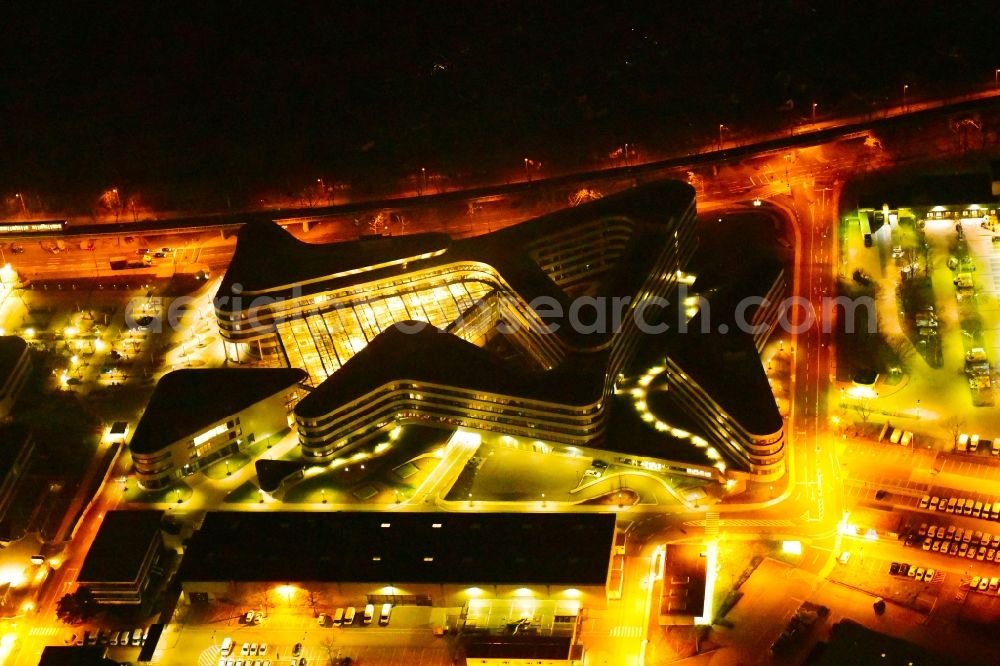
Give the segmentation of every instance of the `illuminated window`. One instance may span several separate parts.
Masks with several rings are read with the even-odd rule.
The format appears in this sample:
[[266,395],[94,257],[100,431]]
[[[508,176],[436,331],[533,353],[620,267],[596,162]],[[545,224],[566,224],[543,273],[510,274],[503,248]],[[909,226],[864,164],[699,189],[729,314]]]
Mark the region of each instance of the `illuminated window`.
[[221,424],[193,438],[194,446],[200,446],[211,439],[227,431],[225,424]]

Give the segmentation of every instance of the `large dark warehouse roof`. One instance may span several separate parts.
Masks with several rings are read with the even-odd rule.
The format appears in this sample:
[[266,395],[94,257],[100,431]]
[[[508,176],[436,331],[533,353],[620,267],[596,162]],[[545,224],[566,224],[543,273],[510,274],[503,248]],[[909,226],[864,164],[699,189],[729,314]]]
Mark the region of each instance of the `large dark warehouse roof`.
[[[512,513],[478,514],[342,512],[209,512],[201,528],[191,537],[177,577],[182,583],[225,581],[248,582],[298,581],[303,582],[392,582],[403,583],[605,585],[615,524],[614,514],[546,514]],[[257,545],[247,549],[247,535],[253,535]]]

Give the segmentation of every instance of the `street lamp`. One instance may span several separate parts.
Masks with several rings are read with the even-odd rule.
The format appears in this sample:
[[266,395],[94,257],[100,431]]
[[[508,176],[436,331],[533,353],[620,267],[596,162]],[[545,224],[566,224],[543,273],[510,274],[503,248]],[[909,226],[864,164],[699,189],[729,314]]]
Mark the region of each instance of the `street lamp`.
[[996,68],[995,71],[995,90],[1000,88],[1000,68]]
[[426,171],[425,167],[421,167],[421,190],[420,194],[423,194],[424,190],[425,192],[427,183],[426,178]]
[[726,129],[724,124],[719,124],[719,135],[718,146],[720,151],[722,148],[723,137],[723,133],[724,129]]
[[903,110],[905,111],[907,108],[907,98],[908,84],[904,84],[902,88],[902,94]]
[[817,103],[813,102],[815,103],[812,103],[812,123],[816,123],[816,117]]

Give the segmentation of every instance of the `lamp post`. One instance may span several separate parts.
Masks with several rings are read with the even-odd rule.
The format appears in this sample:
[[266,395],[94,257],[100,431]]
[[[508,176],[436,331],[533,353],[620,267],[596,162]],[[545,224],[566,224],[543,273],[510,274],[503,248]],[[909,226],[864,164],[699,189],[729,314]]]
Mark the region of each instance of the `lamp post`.
[[719,131],[718,148],[721,152],[722,147],[723,137],[723,132],[725,128],[725,124],[719,124]]
[[426,190],[427,183],[426,178],[426,171],[425,167],[421,167],[421,190],[420,194],[422,195]]
[[907,98],[908,84],[904,84],[902,88],[902,94],[903,110],[906,111],[907,109]]
[[524,167],[527,181],[529,182],[531,181],[531,177],[529,165],[530,165],[530,161],[526,156],[524,159]]
[[1000,68],[996,68],[995,71],[995,79],[994,86],[995,90],[996,90],[1000,89]]
[[812,103],[812,123],[815,124],[816,120],[816,116],[817,104],[816,102]]

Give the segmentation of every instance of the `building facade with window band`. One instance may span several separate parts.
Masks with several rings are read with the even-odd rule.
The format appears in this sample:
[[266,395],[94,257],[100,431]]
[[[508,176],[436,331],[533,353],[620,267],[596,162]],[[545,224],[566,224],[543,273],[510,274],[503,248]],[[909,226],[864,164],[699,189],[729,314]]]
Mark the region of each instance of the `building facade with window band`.
[[414,422],[467,427],[573,445],[599,445],[607,436],[608,398],[628,371],[639,347],[650,338],[639,324],[666,316],[664,303],[674,304],[679,283],[694,280],[685,271],[696,247],[694,191],[684,183],[663,180],[482,236],[454,241],[441,233],[362,240],[325,246],[302,243],[276,225],[249,225],[241,230],[234,258],[215,298],[216,314],[229,359],[303,368],[316,388],[295,410],[303,456],[316,462],[343,455],[401,423]]
[[139,484],[145,488],[163,488],[235,453],[245,451],[256,443],[289,431],[289,414],[306,378],[305,371],[292,368],[225,368],[221,369],[186,369],[168,373],[160,379],[146,408],[136,427],[129,446]]

